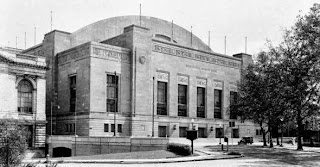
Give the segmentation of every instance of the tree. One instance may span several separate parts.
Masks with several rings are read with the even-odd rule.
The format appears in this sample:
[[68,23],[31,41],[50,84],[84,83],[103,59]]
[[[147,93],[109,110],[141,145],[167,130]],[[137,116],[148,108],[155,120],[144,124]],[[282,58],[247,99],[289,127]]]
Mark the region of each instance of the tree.
[[286,31],[283,43],[277,48],[278,54],[282,55],[282,62],[281,75],[283,76],[281,81],[285,86],[284,92],[286,101],[290,104],[289,107],[292,112],[292,114],[296,121],[298,130],[297,131],[298,142],[297,149],[302,150],[303,148],[301,139],[303,131],[303,124],[306,118],[310,116],[319,114],[320,90],[320,50],[320,5],[315,3],[306,16],[298,16],[298,19],[296,23],[291,29]]
[[[242,120],[250,120],[260,125],[261,131],[263,135],[263,142],[266,147],[266,133],[264,125],[267,121],[267,111],[268,105],[266,100],[265,102],[266,88],[267,86],[265,80],[265,76],[263,73],[263,68],[256,63],[254,64],[250,64],[246,69],[242,71],[242,76],[240,81],[238,84],[238,97],[236,102],[230,105],[230,113],[236,113]],[[265,60],[261,59],[259,60]]]
[[24,153],[26,149],[26,133],[25,129],[21,126],[20,127],[17,120],[11,120],[5,119],[7,120],[0,120],[0,139],[1,143],[0,150],[0,164],[1,164],[6,167],[15,167],[19,165],[24,157]]
[[[247,69],[242,72],[242,77],[240,82],[238,85],[238,89],[239,97],[236,103],[230,106],[230,110],[235,111],[242,119],[246,120],[250,120],[260,125],[261,130],[263,137],[263,145],[266,146],[266,134],[269,133],[270,135],[270,147],[273,147],[272,135],[272,128],[280,124],[280,117],[283,117],[283,114],[286,109],[286,102],[282,99],[283,94],[281,93],[282,85],[278,81],[281,76],[279,74],[279,57],[275,52],[271,45],[269,45],[269,52],[262,52],[257,55],[257,61],[253,64],[249,65]],[[265,125],[269,126],[266,130]]]
[[275,64],[278,75],[274,78],[277,83],[277,89],[273,90],[272,97],[280,101],[276,108],[277,112],[279,116],[286,116],[296,120],[298,142],[297,149],[302,151],[302,143],[301,139],[303,131],[303,124],[308,117],[320,114],[319,113],[320,89],[320,4],[314,4],[309,13],[304,16],[298,16],[298,19],[294,26],[290,29],[285,31],[283,42],[276,47],[270,47],[268,51],[266,52],[269,56],[278,58]]

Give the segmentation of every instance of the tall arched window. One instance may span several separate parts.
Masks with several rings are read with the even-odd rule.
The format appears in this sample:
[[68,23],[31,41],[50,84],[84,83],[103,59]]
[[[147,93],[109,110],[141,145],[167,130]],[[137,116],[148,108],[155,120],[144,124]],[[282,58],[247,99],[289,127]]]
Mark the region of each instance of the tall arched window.
[[18,112],[28,113],[32,113],[32,91],[33,89],[31,83],[27,80],[23,80],[19,82],[18,87]]

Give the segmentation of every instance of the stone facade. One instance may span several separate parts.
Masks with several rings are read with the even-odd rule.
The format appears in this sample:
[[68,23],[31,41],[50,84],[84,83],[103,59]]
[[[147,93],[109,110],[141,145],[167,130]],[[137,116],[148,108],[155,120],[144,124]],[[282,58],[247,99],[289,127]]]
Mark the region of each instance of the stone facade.
[[[22,126],[28,126],[28,143],[29,147],[40,148],[45,146],[45,130],[46,126],[45,103],[45,95],[46,91],[45,88],[45,74],[48,69],[45,62],[45,58],[27,54],[22,54],[20,50],[15,50],[11,48],[0,48],[0,78],[1,82],[0,87],[0,119],[18,119]],[[26,85],[21,85],[23,83]]]
[[[46,34],[41,45],[26,50],[31,53],[35,52],[43,55],[50,69],[46,74],[46,97],[48,126],[46,131],[50,134],[87,136],[96,137],[125,136],[148,137],[169,137],[173,138],[184,137],[186,130],[192,128],[198,129],[200,138],[219,138],[218,132],[221,128],[224,134],[219,134],[232,137],[254,136],[257,128],[253,123],[240,121],[236,119],[230,119],[229,108],[231,92],[237,92],[236,85],[241,76],[241,69],[245,68],[252,60],[251,56],[243,53],[232,56],[215,53],[197,37],[193,35],[182,27],[163,20],[151,17],[142,17],[140,25],[139,16],[121,16],[100,21],[87,26],[73,33],[55,30]],[[179,108],[179,84],[186,93],[184,105],[181,114]],[[165,91],[161,92],[161,84]],[[53,112],[51,116],[51,107]]]

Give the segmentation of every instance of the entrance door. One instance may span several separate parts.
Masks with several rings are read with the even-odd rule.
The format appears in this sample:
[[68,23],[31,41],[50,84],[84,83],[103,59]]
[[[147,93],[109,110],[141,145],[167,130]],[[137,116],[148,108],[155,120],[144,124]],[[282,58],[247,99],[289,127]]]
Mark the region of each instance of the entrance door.
[[27,145],[28,147],[32,147],[33,139],[33,126],[31,125],[27,125],[25,126],[26,132],[26,139]]
[[200,128],[199,126],[198,131],[198,137],[201,138],[206,138],[205,128]]
[[187,128],[188,127],[179,127],[179,137],[184,137],[184,139],[187,135],[187,130],[186,132]]

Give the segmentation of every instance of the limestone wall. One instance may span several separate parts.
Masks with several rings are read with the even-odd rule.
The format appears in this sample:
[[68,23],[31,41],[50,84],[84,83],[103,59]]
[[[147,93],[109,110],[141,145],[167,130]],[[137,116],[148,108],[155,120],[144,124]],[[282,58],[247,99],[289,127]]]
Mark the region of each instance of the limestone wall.
[[48,138],[49,148],[49,153],[51,157],[54,153],[52,152],[53,148],[62,147],[72,149],[72,156],[79,156],[90,155],[101,154],[118,153],[129,152],[144,151],[161,150],[166,149],[167,143],[168,145],[169,140],[164,138],[141,138],[119,137],[83,137],[61,136],[53,136]]

